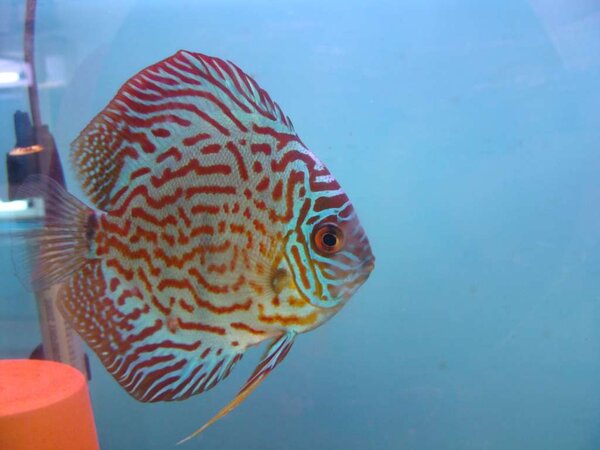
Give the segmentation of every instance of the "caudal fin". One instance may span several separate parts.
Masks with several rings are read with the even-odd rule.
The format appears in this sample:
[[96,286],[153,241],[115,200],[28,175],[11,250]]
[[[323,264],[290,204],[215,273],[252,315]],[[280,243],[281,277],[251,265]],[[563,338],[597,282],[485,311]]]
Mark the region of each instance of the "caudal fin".
[[49,177],[36,175],[28,178],[18,192],[19,198],[40,198],[44,199],[45,215],[43,223],[30,231],[14,233],[12,237],[12,255],[17,276],[25,287],[36,291],[60,282],[82,267],[90,255],[90,248],[97,225],[95,212],[69,193],[64,188]]

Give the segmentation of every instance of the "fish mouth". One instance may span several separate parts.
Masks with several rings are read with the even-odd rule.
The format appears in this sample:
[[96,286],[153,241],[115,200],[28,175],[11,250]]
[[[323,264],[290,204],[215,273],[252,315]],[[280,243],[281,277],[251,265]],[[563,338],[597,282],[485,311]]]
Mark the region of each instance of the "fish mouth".
[[371,255],[371,256],[364,261],[361,265],[361,270],[365,272],[366,272],[367,276],[374,270],[375,266],[375,257]]
[[357,277],[354,284],[356,288],[364,283],[369,277],[375,267],[375,256],[371,256],[365,260],[361,265],[359,269],[360,273]]
[[363,284],[367,280],[374,269],[375,265],[375,258],[371,256],[371,257],[365,260],[360,266],[359,273],[356,277],[352,285],[353,290],[355,290]]

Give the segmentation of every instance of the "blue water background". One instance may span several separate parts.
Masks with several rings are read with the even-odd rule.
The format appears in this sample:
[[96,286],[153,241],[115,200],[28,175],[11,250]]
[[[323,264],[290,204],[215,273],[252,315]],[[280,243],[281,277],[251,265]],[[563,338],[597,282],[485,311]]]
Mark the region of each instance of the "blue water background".
[[[353,200],[372,243],[378,266],[367,283],[333,321],[299,339],[287,359],[240,408],[182,449],[331,450],[339,449],[490,450],[596,450],[600,448],[600,4],[597,0],[333,1],[227,1],[39,0],[38,51],[42,81],[50,81],[41,91],[43,116],[53,132],[65,162],[70,141],[111,98],[125,80],[144,67],[183,49],[229,58],[253,76],[292,119],[302,140],[327,164]],[[255,349],[239,364],[228,380],[209,393],[175,404],[141,404],[126,395],[91,354],[93,375],[90,388],[102,449],[166,449],[202,424],[233,396],[257,362],[261,350]],[[38,341],[34,301],[12,276],[8,245],[0,247],[0,270],[4,273],[0,305],[0,357],[25,357]],[[28,104],[24,89],[0,90],[0,150],[13,147],[11,112]],[[79,192],[71,169],[67,177],[73,192]],[[9,11],[21,2],[6,1],[0,11]]]

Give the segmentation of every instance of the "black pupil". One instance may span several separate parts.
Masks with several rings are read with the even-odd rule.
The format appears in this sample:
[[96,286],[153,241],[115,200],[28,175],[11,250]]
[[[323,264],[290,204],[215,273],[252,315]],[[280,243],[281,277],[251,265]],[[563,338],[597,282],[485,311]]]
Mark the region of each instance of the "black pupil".
[[331,233],[325,233],[322,238],[322,241],[325,246],[330,247],[335,247],[337,243],[337,237],[335,234]]

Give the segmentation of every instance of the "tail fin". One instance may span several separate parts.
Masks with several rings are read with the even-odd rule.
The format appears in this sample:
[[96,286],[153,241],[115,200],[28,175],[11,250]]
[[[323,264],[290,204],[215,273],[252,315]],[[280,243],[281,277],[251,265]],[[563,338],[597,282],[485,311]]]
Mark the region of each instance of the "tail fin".
[[12,255],[17,276],[25,287],[35,291],[46,288],[63,280],[82,267],[90,255],[90,251],[97,225],[97,221],[95,212],[66,191],[63,187],[50,178],[42,175],[36,175],[28,178],[18,192],[19,198],[29,198],[40,197],[44,200],[45,212],[45,220],[41,226],[26,233],[17,233],[12,236]]

